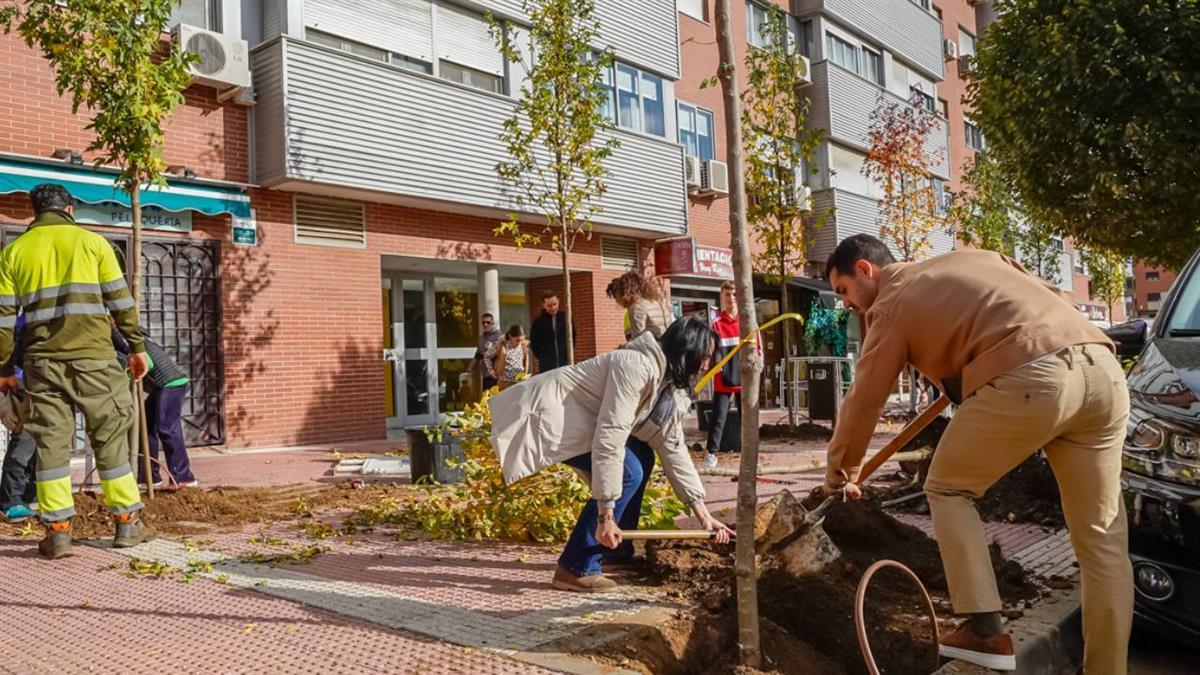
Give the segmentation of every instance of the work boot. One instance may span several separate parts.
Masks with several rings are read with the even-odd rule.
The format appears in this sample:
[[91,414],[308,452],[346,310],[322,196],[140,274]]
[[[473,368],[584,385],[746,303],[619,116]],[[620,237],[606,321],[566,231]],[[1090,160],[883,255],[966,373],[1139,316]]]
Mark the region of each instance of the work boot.
[[58,559],[72,555],[72,534],[70,520],[46,524],[46,536],[39,542],[38,551],[46,558],[52,560]]
[[557,566],[552,582],[552,587],[557,590],[588,593],[606,592],[614,590],[618,585],[615,581],[599,574],[583,576],[578,576],[570,572],[561,566]]
[[968,622],[963,624],[953,632],[941,635],[939,639],[939,654],[944,657],[961,660],[977,665],[996,670],[1010,671],[1017,669],[1013,644],[1010,635],[1003,633],[985,638],[975,633]]
[[112,548],[129,548],[145,542],[153,540],[156,536],[156,530],[141,519],[138,512],[131,512],[113,516],[116,523],[116,532]]

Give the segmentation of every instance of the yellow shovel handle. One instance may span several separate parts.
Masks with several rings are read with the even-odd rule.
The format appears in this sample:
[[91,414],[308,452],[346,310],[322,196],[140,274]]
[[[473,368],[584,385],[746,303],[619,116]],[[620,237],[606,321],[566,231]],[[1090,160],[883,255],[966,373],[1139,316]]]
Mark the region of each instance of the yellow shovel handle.
[[797,313],[787,313],[774,318],[760,326],[745,337],[711,369],[698,381],[694,388],[696,393],[700,393],[723,367],[727,364],[740,349],[754,339],[762,331],[784,320],[793,319],[803,325],[803,317]]

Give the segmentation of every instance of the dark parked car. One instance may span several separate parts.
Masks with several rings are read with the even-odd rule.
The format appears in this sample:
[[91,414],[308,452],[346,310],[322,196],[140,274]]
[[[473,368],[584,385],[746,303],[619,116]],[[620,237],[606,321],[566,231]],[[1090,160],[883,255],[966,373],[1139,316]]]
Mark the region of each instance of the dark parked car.
[[1117,342],[1123,358],[1138,358],[1127,379],[1131,396],[1131,412],[1124,452],[1122,481],[1130,525],[1130,554],[1134,565],[1137,618],[1141,625],[1181,641],[1200,646],[1200,251],[1196,252],[1178,277],[1153,323],[1137,320],[1109,328],[1108,335]]

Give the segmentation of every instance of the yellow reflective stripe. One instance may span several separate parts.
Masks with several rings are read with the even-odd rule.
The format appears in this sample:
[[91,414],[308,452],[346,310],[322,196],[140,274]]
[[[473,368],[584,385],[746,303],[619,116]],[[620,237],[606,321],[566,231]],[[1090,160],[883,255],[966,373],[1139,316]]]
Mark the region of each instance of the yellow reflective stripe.
[[75,511],[70,476],[64,476],[56,479],[36,482],[36,488],[39,505],[44,515],[55,512]]
[[101,487],[105,497],[106,505],[115,513],[123,513],[141,508],[141,501],[135,476],[131,472],[114,479],[101,479]]

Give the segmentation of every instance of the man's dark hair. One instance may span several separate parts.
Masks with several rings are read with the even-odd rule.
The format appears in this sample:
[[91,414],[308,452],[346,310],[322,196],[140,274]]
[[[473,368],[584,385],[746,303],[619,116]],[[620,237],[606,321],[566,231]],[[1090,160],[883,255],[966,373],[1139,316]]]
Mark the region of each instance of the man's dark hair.
[[489,313],[484,313],[481,315],[481,319],[490,319],[494,320],[494,318],[493,314]]
[[881,268],[897,262],[885,243],[876,237],[865,234],[857,234],[843,240],[827,260],[824,275],[825,280],[829,281],[832,270],[836,269],[840,275],[855,276],[855,264],[861,259]]
[[705,360],[715,349],[718,339],[716,332],[704,321],[694,317],[684,317],[672,322],[659,341],[666,360],[666,377],[675,387],[683,389],[690,386],[692,378],[698,374]]
[[553,290],[547,290],[542,293],[542,300],[544,301],[551,298],[559,296],[557,292]]
[[39,214],[51,211],[64,211],[74,203],[71,196],[63,185],[46,183],[35,186],[29,193],[34,214]]

